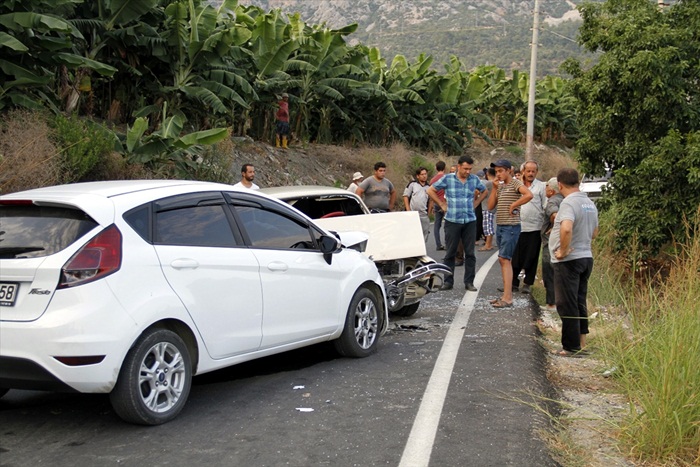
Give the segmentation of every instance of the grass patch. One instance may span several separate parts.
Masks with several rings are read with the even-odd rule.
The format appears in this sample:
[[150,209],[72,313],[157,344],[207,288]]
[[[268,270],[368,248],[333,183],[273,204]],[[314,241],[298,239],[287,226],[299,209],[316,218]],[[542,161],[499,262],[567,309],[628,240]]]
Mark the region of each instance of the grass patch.
[[612,245],[614,232],[603,232],[602,240],[596,243],[600,252],[595,257],[600,278],[591,283],[591,299],[599,306],[607,306],[615,316],[607,322],[606,332],[594,343],[610,366],[617,368],[615,379],[619,391],[625,395],[630,404],[630,410],[620,426],[620,439],[628,455],[643,462],[682,465],[700,465],[700,307],[697,302],[700,295],[700,223],[696,222],[693,226],[688,226],[686,239],[676,247],[668,268],[664,270],[665,277],[651,276],[629,268],[624,275],[620,265],[626,262],[612,254],[606,245]]

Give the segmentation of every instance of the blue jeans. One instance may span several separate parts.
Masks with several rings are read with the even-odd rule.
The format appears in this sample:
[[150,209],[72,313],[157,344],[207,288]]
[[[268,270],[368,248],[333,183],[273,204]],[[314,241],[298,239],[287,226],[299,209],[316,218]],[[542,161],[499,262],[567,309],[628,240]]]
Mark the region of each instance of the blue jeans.
[[496,230],[496,235],[499,252],[499,257],[506,259],[511,260],[515,251],[521,229],[521,224],[515,225],[497,225]]
[[445,220],[446,252],[444,263],[453,272],[453,276],[447,277],[445,283],[450,284],[454,284],[454,276],[455,260],[460,240],[461,240],[464,246],[464,284],[473,284],[475,277],[476,258],[475,253],[476,229],[476,220],[465,224],[454,223]]
[[437,249],[438,248],[442,247],[442,243],[440,234],[443,221],[444,217],[444,211],[436,207],[435,206],[434,211],[434,236]]

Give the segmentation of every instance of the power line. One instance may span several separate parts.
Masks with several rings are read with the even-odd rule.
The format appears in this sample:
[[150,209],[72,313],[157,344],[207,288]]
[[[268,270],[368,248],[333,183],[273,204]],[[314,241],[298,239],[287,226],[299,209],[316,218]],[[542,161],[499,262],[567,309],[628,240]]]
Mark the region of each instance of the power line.
[[567,40],[578,44],[578,40],[577,42],[576,40],[563,35],[555,32],[551,30],[544,28],[542,28],[542,31],[548,32],[554,35]]

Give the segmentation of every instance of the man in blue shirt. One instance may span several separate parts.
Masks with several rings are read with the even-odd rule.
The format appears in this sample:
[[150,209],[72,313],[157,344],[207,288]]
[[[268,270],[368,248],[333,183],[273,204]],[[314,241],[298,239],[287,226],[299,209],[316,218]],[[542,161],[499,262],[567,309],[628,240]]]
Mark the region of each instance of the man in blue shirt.
[[[472,175],[473,159],[468,156],[462,156],[458,161],[456,173],[446,175],[431,186],[427,192],[429,196],[445,213],[445,232],[447,247],[444,262],[454,273],[455,259],[460,239],[463,243],[465,252],[464,267],[464,283],[467,291],[477,292],[474,285],[476,260],[475,254],[476,228],[476,215],[473,207],[479,204],[487,194],[486,187],[476,175]],[[454,275],[445,279],[444,290],[448,290],[453,288]],[[437,196],[437,190],[445,189],[445,202]]]

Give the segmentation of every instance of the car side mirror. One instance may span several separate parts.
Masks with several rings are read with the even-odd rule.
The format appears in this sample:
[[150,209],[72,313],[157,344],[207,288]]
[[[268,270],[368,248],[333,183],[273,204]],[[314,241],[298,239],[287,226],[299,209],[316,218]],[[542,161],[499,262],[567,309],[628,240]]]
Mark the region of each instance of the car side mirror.
[[339,240],[333,237],[326,235],[321,236],[319,241],[320,245],[320,250],[323,254],[325,260],[330,266],[332,258],[332,254],[336,252],[340,249],[341,245]]

